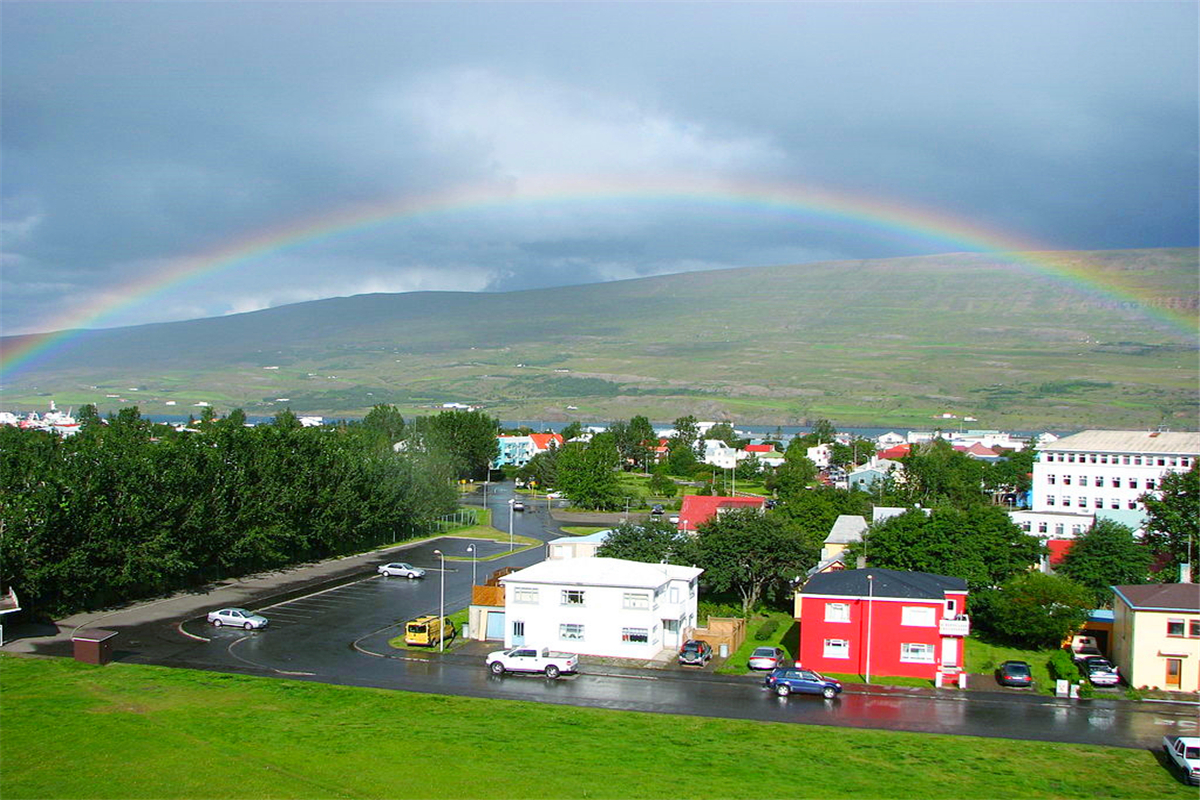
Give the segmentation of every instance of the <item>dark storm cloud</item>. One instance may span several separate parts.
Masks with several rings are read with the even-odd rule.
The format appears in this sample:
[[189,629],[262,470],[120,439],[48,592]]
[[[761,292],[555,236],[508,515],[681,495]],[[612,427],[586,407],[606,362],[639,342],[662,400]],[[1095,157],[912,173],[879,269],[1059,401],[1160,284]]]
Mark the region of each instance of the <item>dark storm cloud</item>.
[[[976,225],[1063,249],[1196,245],[1197,101],[1197,10],[1193,3],[773,3],[767,4],[7,3],[3,9],[4,333],[35,330],[72,318],[74,305],[150,277],[181,259],[254,234],[357,206],[428,195],[458,184],[519,188],[549,176],[690,176],[817,186],[955,213]],[[224,313],[337,294],[422,289],[500,290],[720,267],[928,252],[930,243],[785,217],[739,215],[666,203],[628,207],[565,203],[559,206],[432,215],[273,252],[237,267],[237,280],[193,286],[99,323],[116,324]]]

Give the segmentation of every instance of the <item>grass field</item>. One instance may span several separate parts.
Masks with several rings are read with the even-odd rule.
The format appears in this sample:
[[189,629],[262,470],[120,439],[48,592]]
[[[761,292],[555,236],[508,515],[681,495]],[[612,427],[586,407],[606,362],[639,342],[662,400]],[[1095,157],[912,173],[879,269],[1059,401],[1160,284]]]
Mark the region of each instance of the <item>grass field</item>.
[[396,797],[465,798],[587,797],[1070,798],[1136,797],[1194,798],[1195,792],[1170,777],[1150,751],[648,714],[486,699],[450,697],[123,664],[97,668],[62,660],[4,657],[0,659],[4,763],[0,792],[5,798],[357,798]]

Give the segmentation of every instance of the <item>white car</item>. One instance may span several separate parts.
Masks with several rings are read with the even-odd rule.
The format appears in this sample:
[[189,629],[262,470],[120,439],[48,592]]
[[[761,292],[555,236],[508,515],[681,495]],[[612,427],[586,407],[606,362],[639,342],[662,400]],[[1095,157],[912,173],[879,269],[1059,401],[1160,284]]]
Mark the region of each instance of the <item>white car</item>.
[[243,628],[247,630],[252,630],[264,628],[268,625],[268,619],[258,614],[242,608],[226,608],[211,612],[207,616],[207,621],[215,627],[230,626]]
[[393,576],[412,578],[423,578],[427,572],[424,569],[413,566],[405,562],[393,562],[380,566],[377,570],[379,574],[386,577]]

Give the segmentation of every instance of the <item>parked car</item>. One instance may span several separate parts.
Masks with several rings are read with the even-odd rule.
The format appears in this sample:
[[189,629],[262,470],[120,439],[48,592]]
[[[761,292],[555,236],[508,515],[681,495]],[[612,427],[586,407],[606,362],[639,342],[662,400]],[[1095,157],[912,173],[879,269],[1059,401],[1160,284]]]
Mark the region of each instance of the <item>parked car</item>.
[[1169,763],[1178,771],[1185,782],[1192,784],[1200,784],[1200,737],[1185,737],[1168,735],[1163,737],[1163,745]]
[[261,629],[268,625],[267,618],[243,608],[226,608],[208,613],[206,620],[215,627],[230,626],[243,628],[247,630]]
[[513,499],[512,504],[512,510],[517,511],[523,512],[525,509],[525,505],[522,500]]
[[668,521],[672,524],[678,524],[680,520],[679,514],[672,514],[668,516]]
[[1000,664],[995,671],[995,676],[998,683],[1005,686],[1024,687],[1029,687],[1033,685],[1033,679],[1030,665],[1026,662],[1017,660],[1009,660]]
[[415,567],[405,562],[393,562],[388,564],[382,565],[377,570],[379,574],[386,577],[393,576],[412,578],[423,578],[427,572],[422,568]]
[[750,669],[763,670],[772,670],[780,666],[789,659],[786,653],[782,648],[765,646],[756,648],[749,658],[748,665]]
[[496,675],[503,675],[506,671],[543,673],[547,678],[555,679],[561,674],[576,673],[579,657],[575,654],[553,651],[547,648],[515,647],[509,650],[492,652],[486,658],[486,663],[490,671]]
[[1116,686],[1120,681],[1118,668],[1106,659],[1098,656],[1089,656],[1081,659],[1078,663],[1081,672],[1094,686]]
[[426,615],[407,622],[405,626],[405,643],[409,645],[434,647],[439,644],[444,637],[447,642],[453,640],[456,635],[456,629],[454,623],[447,618],[440,618],[435,615]]
[[678,656],[679,665],[699,666],[703,667],[713,657],[713,648],[705,640],[686,640],[680,650]]
[[1072,637],[1070,645],[1070,650],[1074,659],[1078,661],[1091,656],[1101,656],[1103,655],[1098,646],[1098,643],[1095,637],[1087,635],[1076,635]]
[[664,514],[664,510],[662,505],[657,504],[652,506],[652,508],[650,512],[651,516],[660,517]]
[[831,699],[842,692],[842,686],[839,681],[825,677],[814,671],[798,667],[778,667],[765,677],[763,686],[774,691],[779,697],[785,697],[794,692],[809,694],[819,694],[826,698]]

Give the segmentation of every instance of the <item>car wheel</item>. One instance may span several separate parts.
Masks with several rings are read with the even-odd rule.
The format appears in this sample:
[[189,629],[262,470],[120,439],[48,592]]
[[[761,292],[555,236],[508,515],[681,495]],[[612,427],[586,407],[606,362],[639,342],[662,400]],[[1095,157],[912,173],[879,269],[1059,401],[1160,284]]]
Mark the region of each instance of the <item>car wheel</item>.
[[559,676],[560,672],[559,668],[554,665],[548,665],[545,670],[546,677],[551,679],[555,679]]
[[215,627],[219,627],[218,628],[222,626],[222,623],[220,619],[213,619],[211,624]]
[[831,699],[835,697],[837,691],[832,687],[827,686],[823,688],[822,692],[822,696],[827,699]]
[[504,666],[501,662],[497,661],[490,665],[491,672],[496,675],[500,675],[504,674],[505,670]]
[[785,697],[789,695],[791,690],[789,686],[785,684],[778,684],[776,687],[776,694],[780,697]]
[[253,630],[253,626],[251,622],[247,622],[243,625],[244,629],[248,631]]

